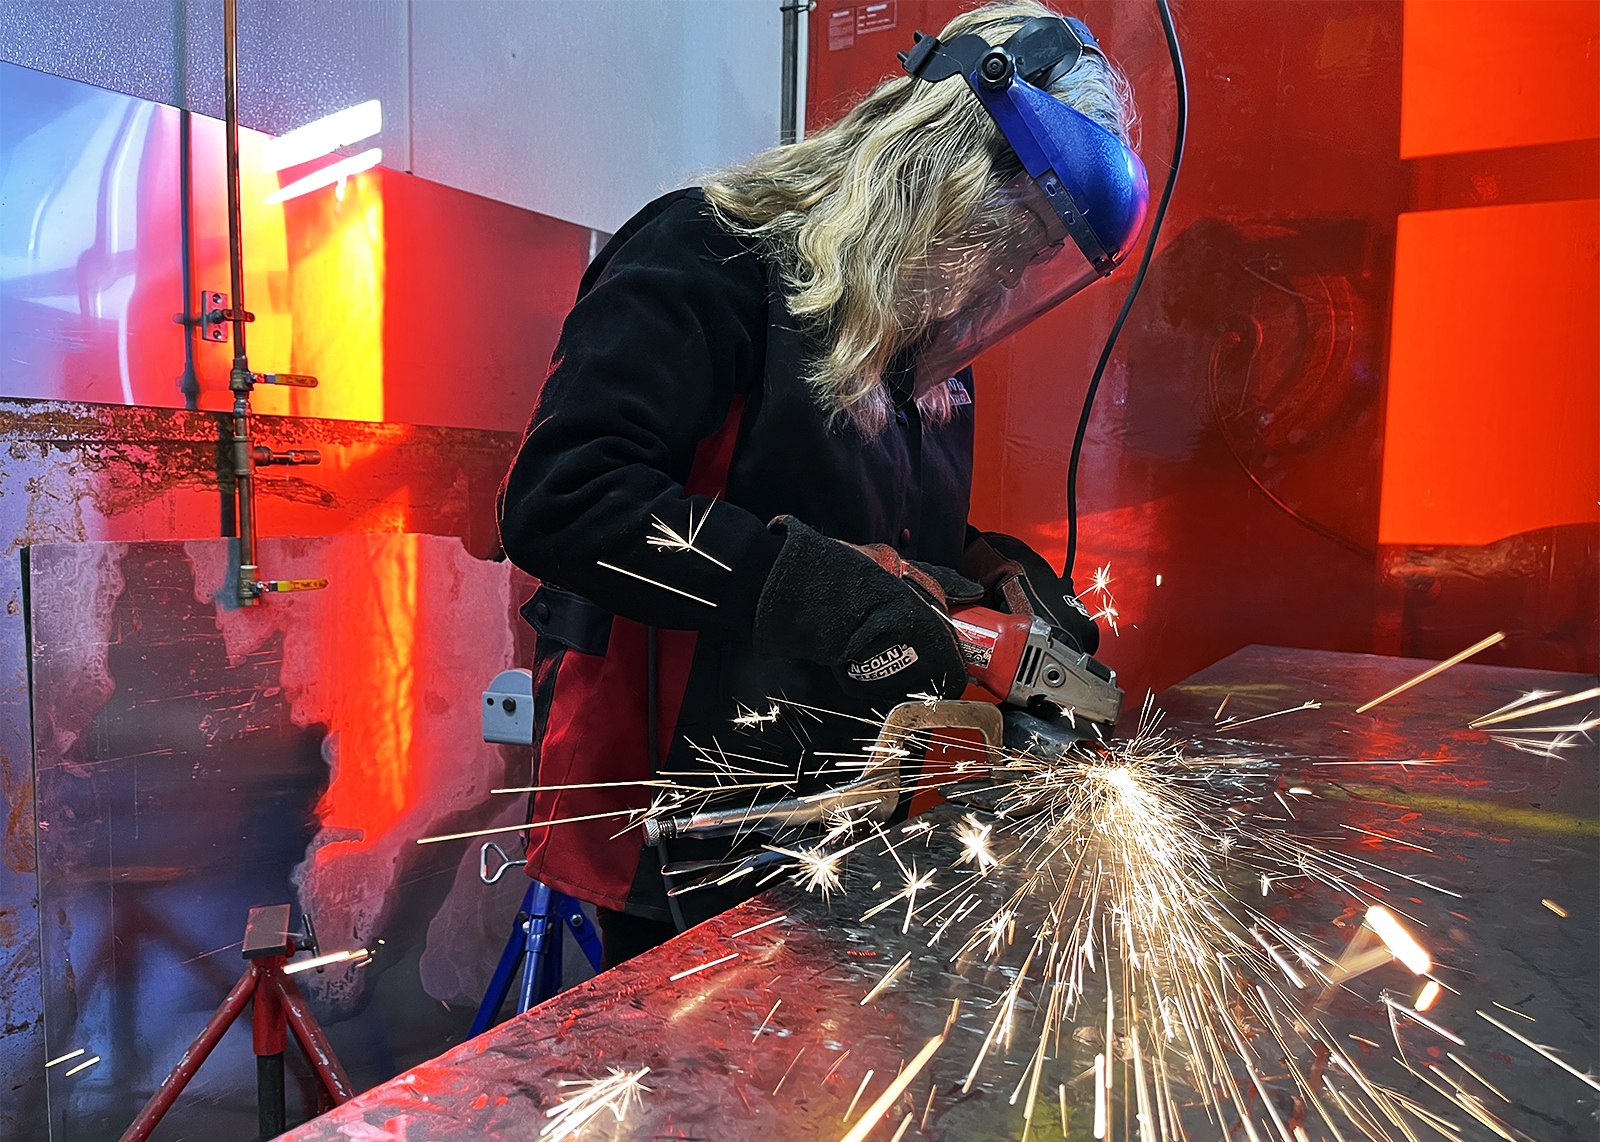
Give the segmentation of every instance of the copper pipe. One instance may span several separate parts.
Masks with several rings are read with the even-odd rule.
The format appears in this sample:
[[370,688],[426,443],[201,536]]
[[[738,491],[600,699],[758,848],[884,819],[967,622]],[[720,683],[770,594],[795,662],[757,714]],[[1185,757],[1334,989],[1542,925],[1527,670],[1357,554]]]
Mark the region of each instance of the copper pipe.
[[237,586],[237,599],[242,606],[254,606],[259,601],[254,502],[254,459],[250,438],[250,395],[254,381],[247,361],[238,132],[237,81],[237,0],[224,0],[225,102],[225,134],[230,270],[233,318],[234,354],[229,386],[234,395],[232,445],[231,450],[238,509],[237,515],[240,565]]

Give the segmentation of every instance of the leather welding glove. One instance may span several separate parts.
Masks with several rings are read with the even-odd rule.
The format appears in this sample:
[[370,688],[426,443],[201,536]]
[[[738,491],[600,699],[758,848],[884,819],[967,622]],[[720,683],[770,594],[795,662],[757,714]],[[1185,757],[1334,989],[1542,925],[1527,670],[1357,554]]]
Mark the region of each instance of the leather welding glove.
[[860,548],[826,537],[792,516],[781,516],[768,526],[784,543],[759,596],[752,635],[755,651],[770,657],[802,659],[832,667],[842,689],[875,705],[895,704],[915,692],[957,698],[966,686],[966,669],[946,613],[951,590],[961,599],[981,597],[982,587],[949,570],[906,561],[882,545]]
[[1005,613],[1038,615],[1067,633],[1081,652],[1094,655],[1100,641],[1100,631],[1089,611],[1076,596],[1071,580],[1060,578],[1046,560],[1020,540],[1002,533],[986,532],[979,533],[969,530],[970,539],[963,555],[962,572],[983,584],[986,589],[986,604]]

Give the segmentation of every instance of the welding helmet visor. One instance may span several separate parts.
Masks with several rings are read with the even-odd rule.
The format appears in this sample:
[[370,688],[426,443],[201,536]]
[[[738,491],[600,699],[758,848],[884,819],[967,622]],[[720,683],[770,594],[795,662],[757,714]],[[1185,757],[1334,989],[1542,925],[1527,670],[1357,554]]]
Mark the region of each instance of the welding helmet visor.
[[1020,161],[1023,171],[981,206],[958,237],[931,250],[925,268],[933,320],[919,356],[919,381],[936,381],[962,367],[986,349],[1113,270],[1124,260],[1142,227],[1149,200],[1147,173],[1141,160],[1117,135],[1051,95],[1047,89],[1074,68],[1086,52],[1104,55],[1087,27],[1077,20],[1044,17],[1027,20],[1004,44],[994,47],[973,33],[946,44],[919,33],[914,49],[900,57],[908,74],[934,83],[961,76],[986,109]]

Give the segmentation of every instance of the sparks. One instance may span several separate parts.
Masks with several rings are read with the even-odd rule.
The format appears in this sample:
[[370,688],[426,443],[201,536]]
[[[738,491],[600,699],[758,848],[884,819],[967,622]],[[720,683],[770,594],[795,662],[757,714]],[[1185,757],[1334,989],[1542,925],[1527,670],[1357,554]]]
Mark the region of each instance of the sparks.
[[603,568],[646,583],[658,588],[713,608],[716,607],[716,603],[651,578],[604,561],[596,560],[597,565]]
[[981,874],[998,865],[999,861],[992,851],[991,844],[992,825],[984,825],[969,813],[963,820],[956,834],[962,848],[961,864],[974,864]]
[[338,963],[365,958],[369,955],[366,947],[356,950],[345,950],[326,954],[309,959],[288,964],[283,969],[285,975],[294,974]]
[[1389,910],[1380,905],[1372,905],[1366,912],[1366,922],[1381,939],[1392,955],[1417,975],[1424,975],[1432,969],[1432,961],[1428,953],[1400,923]]
[[853,1128],[842,1137],[840,1142],[862,1142],[878,1121],[901,1096],[943,1043],[945,1036],[941,1034],[929,1040],[917,1055],[889,1085],[876,1101],[866,1109]]
[[[1212,1118],[1235,1118],[1246,1142],[1318,1142],[1325,1137],[1279,1113],[1289,1093],[1324,1123],[1332,1142],[1420,1142],[1422,1123],[1460,1142],[1457,1126],[1369,1075],[1324,1019],[1330,996],[1359,976],[1397,962],[1424,976],[1433,960],[1380,898],[1400,885],[1459,898],[1459,893],[1305,833],[1293,797],[1317,797],[1316,787],[1285,783],[1281,762],[1173,741],[1148,697],[1131,736],[1037,754],[1006,749],[988,760],[993,789],[957,820],[929,817],[895,827],[876,815],[877,797],[811,790],[847,771],[855,784],[908,796],[921,775],[900,776],[902,762],[927,746],[925,738],[883,745],[865,734],[855,750],[809,753],[785,775],[717,744],[695,750],[715,776],[660,792],[650,813],[680,818],[715,811],[735,820],[778,795],[807,810],[801,826],[782,826],[756,856],[823,897],[865,892],[860,919],[888,912],[901,932],[922,931],[922,960],[946,959],[943,970],[912,976],[909,952],[863,985],[866,1006],[895,986],[911,994],[931,980],[965,979],[975,969],[994,990],[957,1087],[968,1094],[983,1075],[1015,1067],[1007,1101],[1020,1109],[1023,1137],[1060,1090],[1061,1038],[1094,1030],[1099,1067],[1094,1072],[1097,1136],[1137,1135],[1138,1142],[1171,1142],[1187,1137],[1181,1121],[1200,1103]],[[1459,1046],[1459,1037],[1426,1015],[1445,989],[1428,977],[1416,995],[1381,994],[1372,1011],[1388,1019],[1403,1066],[1476,1121],[1504,1130],[1482,1104],[1407,1055],[1400,1035],[1423,1029]],[[1338,958],[1262,904],[1257,889],[1276,901],[1316,883],[1365,917]],[[896,868],[847,883],[844,858],[866,844],[892,858]],[[871,1093],[864,1078],[844,1124],[866,1136],[905,1092],[853,1122],[854,1106]],[[1343,829],[1427,853],[1370,820]],[[753,867],[749,856],[713,863],[712,878],[743,876]],[[1311,701],[1267,714],[1227,719],[1227,727],[1319,707]],[[1421,765],[1438,761],[1310,760],[1310,764]],[[807,718],[828,713],[784,700],[769,707]],[[919,855],[928,849],[951,854],[925,872]],[[1382,1051],[1376,1040],[1354,1036],[1365,1050]],[[1532,711],[1543,695],[1515,707]]]
[[669,981],[675,981],[698,973],[727,962],[738,957],[739,953],[731,953],[725,956],[701,964],[669,976]]
[[1433,677],[1455,665],[1502,641],[1505,637],[1504,632],[1497,632],[1451,657],[1444,660],[1387,692],[1357,708],[1356,713],[1362,713]]
[[668,550],[688,552],[698,555],[727,572],[733,570],[728,565],[695,545],[701,530],[708,519],[713,505],[708,505],[703,515],[696,522],[692,503],[689,508],[689,522],[688,535],[684,536],[656,516],[652,516],[653,527],[657,534],[647,537],[646,541],[649,545]]
[[1600,697],[1600,686],[1586,691],[1553,699],[1505,713],[1497,712],[1469,723],[1470,728],[1480,728],[1559,708]]
[[604,1112],[609,1112],[619,1124],[632,1106],[642,1105],[642,1093],[649,1091],[641,1082],[651,1069],[647,1066],[630,1071],[613,1068],[608,1077],[580,1083],[585,1089],[545,1111],[550,1120],[540,1132],[539,1137],[554,1142],[571,1137]]

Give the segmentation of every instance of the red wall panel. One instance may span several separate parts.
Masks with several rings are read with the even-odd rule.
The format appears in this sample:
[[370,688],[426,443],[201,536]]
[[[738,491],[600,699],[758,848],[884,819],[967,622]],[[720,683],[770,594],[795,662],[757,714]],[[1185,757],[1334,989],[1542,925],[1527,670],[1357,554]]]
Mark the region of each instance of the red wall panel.
[[[1107,563],[1121,624],[1100,652],[1135,694],[1165,685],[1248,642],[1443,656],[1502,626],[1512,633],[1490,659],[1560,669],[1595,668],[1594,530],[1526,532],[1491,545],[1418,550],[1379,543],[1396,236],[1403,212],[1433,202],[1538,201],[1592,185],[1592,141],[1416,161],[1402,158],[1402,84],[1414,125],[1424,90],[1442,108],[1457,74],[1407,75],[1418,39],[1410,8],[1426,8],[1437,24],[1454,5],[1374,0],[1316,3],[1173,0],[1189,78],[1191,121],[1185,165],[1148,279],[1110,364],[1091,420],[1079,482],[1081,588]],[[1132,274],[1128,268],[1034,324],[978,362],[978,432],[973,521],[1024,537],[1059,565],[1065,551],[1065,470],[1084,388]],[[808,125],[828,122],[874,83],[893,74],[913,28],[934,32],[966,4],[899,1],[894,29],[839,34],[853,5],[825,0],[812,15]],[[1159,189],[1172,143],[1174,88],[1154,3],[1091,2],[1072,5],[1131,78],[1141,117],[1141,152]],[[1563,416],[1594,434],[1581,389],[1594,372],[1574,349],[1588,328],[1576,318],[1535,355],[1565,356],[1572,400],[1527,406],[1529,431]],[[1575,315],[1593,281],[1580,255],[1528,259],[1538,298],[1562,292]],[[1496,92],[1511,116],[1535,115],[1565,81],[1521,81],[1530,66],[1501,64]],[[1549,488],[1585,465],[1581,448],[1557,465],[1532,456],[1534,484]],[[1492,25],[1468,12],[1449,27],[1474,59]],[[1533,60],[1538,18],[1508,35]],[[1424,316],[1429,338],[1445,328]]]
[[1483,545],[1520,533],[1562,525],[1596,522],[1600,485],[1600,223],[1600,201],[1580,200],[1404,214],[1400,217],[1380,535],[1386,544]]

